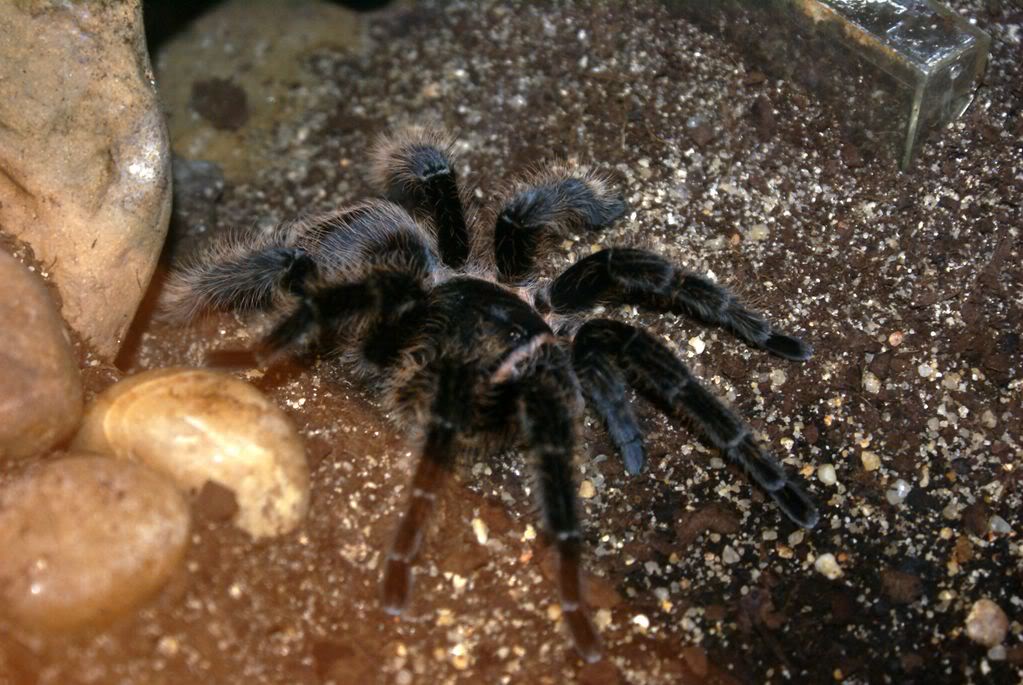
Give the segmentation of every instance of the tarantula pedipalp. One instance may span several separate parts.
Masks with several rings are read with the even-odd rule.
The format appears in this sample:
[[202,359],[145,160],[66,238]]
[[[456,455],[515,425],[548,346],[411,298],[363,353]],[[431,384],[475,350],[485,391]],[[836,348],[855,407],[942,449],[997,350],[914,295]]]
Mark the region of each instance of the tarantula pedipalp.
[[726,328],[750,344],[792,361],[810,358],[809,346],[780,332],[719,285],[677,267],[650,251],[613,247],[584,257],[550,282],[535,279],[535,261],[551,239],[569,229],[600,230],[623,216],[627,206],[601,176],[566,166],[553,167],[514,185],[489,228],[465,212],[468,203],[456,176],[450,139],[432,129],[412,128],[379,143],[374,176],[387,199],[366,201],[327,215],[298,221],[261,237],[234,238],[204,252],[173,275],[168,291],[171,308],[185,318],[207,308],[278,311],[278,321],[250,356],[258,364],[314,346],[338,353],[339,359],[377,386],[400,423],[413,426],[421,447],[407,507],[384,565],[383,600],[388,611],[400,614],[411,596],[412,571],[439,488],[461,454],[484,456],[521,446],[533,456],[543,520],[559,557],[558,581],[563,615],[576,649],[589,661],[600,657],[599,640],[587,616],[581,584],[581,536],[572,469],[578,420],[587,404],[603,421],[630,474],[640,473],[645,460],[642,432],[626,398],[630,386],[670,415],[686,416],[726,457],[743,468],[795,523],[810,528],[819,518],[813,503],[755,439],[748,425],[693,377],[684,364],[664,343],[640,328],[607,318],[585,319],[584,314],[602,304],[635,304],[657,311],[681,313]]

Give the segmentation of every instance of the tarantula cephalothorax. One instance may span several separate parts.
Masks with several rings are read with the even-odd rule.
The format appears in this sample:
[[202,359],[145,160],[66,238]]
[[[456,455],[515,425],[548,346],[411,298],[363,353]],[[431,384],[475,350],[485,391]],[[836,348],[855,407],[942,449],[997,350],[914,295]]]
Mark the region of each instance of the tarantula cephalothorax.
[[587,616],[581,585],[581,536],[572,468],[577,425],[585,403],[602,419],[630,474],[639,473],[645,460],[642,432],[626,398],[630,386],[670,415],[687,417],[726,457],[743,468],[794,523],[811,528],[819,518],[813,503],[756,441],[748,425],[697,381],[669,347],[643,329],[607,318],[584,319],[582,315],[600,305],[635,304],[657,311],[681,313],[728,329],[749,344],[794,361],[811,357],[809,346],[778,331],[722,287],[639,248],[612,248],[584,257],[550,282],[536,279],[533,264],[552,238],[569,230],[600,230],[624,215],[626,205],[601,176],[569,166],[552,167],[513,186],[493,221],[476,222],[452,162],[452,140],[432,128],[412,128],[382,141],[376,150],[374,175],[387,200],[366,201],[323,216],[301,220],[259,237],[235,237],[203,252],[174,274],[168,293],[173,310],[186,317],[208,308],[278,311],[278,320],[250,358],[257,364],[313,347],[332,352],[382,390],[386,404],[403,424],[414,426],[422,450],[411,484],[408,506],[385,561],[383,603],[392,614],[401,612],[411,595],[412,571],[439,488],[461,454],[487,455],[522,446],[535,460],[536,486],[547,531],[558,555],[560,599],[566,624],[579,654],[590,661],[600,657],[599,640]]

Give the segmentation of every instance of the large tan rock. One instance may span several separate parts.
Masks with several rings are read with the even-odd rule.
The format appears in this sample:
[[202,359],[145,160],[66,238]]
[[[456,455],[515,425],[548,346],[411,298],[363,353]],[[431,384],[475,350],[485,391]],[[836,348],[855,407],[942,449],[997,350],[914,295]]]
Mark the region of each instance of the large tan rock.
[[43,282],[16,259],[0,249],[0,333],[2,340],[0,347],[0,458],[21,458],[50,450],[74,430],[83,413],[83,393],[79,370],[62,320]]
[[73,444],[74,448],[135,460],[166,474],[185,491],[195,494],[210,480],[232,491],[237,505],[235,524],[256,538],[289,533],[304,519],[309,501],[309,477],[304,447],[296,429],[283,411],[250,384],[226,374],[202,369],[172,368],[144,372],[122,380],[101,393],[89,407]]
[[0,490],[0,608],[0,615],[30,630],[48,633],[101,625],[133,609],[152,594],[168,579],[183,557],[188,541],[190,514],[187,502],[171,483],[145,467],[121,460],[89,455],[70,455],[29,472],[26,476]]
[[0,226],[32,245],[37,256],[51,271],[63,297],[64,317],[108,359],[115,355],[154,270],[167,228],[170,204],[170,158],[166,129],[158,104],[144,41],[139,0],[112,2],[66,2],[55,0],[27,0],[0,3]]

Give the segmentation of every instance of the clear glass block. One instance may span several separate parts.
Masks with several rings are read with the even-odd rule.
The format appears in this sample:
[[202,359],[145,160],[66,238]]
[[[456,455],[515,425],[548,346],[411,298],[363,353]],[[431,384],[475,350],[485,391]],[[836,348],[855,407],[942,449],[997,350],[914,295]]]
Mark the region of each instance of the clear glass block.
[[799,81],[837,108],[854,143],[894,158],[904,169],[909,167],[925,135],[960,116],[969,105],[984,68],[990,45],[990,36],[935,0],[673,0],[673,4],[695,21],[731,39],[766,73]]

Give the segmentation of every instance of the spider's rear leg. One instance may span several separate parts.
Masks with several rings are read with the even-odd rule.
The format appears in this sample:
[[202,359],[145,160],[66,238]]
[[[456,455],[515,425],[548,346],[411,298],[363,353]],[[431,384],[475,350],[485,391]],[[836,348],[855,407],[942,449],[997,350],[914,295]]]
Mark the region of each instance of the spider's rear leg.
[[817,524],[818,514],[815,506],[801,489],[791,481],[781,465],[758,445],[749,427],[728,407],[704,387],[673,352],[649,333],[639,328],[607,319],[598,319],[585,323],[576,334],[577,344],[604,351],[624,372],[630,383],[642,394],[666,411],[682,413],[691,418],[707,438],[728,458],[742,467],[758,485],[766,491],[788,517],[800,526],[811,528]]
[[605,179],[587,171],[564,166],[555,166],[536,174],[531,178],[518,184],[513,193],[505,202],[494,226],[494,257],[501,281],[514,283],[526,281],[533,274],[535,262],[540,252],[555,237],[573,229],[601,230],[624,215],[627,206],[622,198],[611,191]]
[[451,267],[457,269],[464,265],[469,255],[470,242],[462,193],[452,159],[452,139],[441,131],[425,127],[412,127],[379,141],[374,154],[374,175],[386,198],[402,206],[410,213],[429,217],[433,222],[442,260]]
[[600,640],[588,617],[582,589],[581,535],[572,469],[572,458],[574,446],[574,424],[564,389],[573,386],[567,373],[558,373],[558,365],[567,367],[567,360],[557,360],[543,372],[526,377],[523,381],[519,404],[519,415],[526,444],[536,461],[539,496],[546,528],[553,538],[558,557],[558,581],[563,616],[574,645],[581,656],[588,662],[597,661],[601,655]]
[[812,356],[812,348],[805,343],[776,329],[759,314],[749,309],[725,288],[701,276],[685,272],[654,253],[632,248],[612,248],[595,253],[578,261],[554,280],[549,289],[550,306],[558,313],[573,313],[587,310],[599,304],[635,304],[656,310],[686,314],[704,322],[723,326],[751,345],[790,360],[803,361]]
[[468,430],[471,416],[472,386],[471,368],[461,364],[449,363],[439,365],[435,376],[436,388],[424,444],[416,471],[410,484],[411,492],[407,509],[398,527],[386,560],[382,585],[382,599],[385,610],[394,615],[400,614],[407,606],[411,591],[414,562],[419,552],[438,492],[452,470],[455,462],[455,447],[458,436]]

